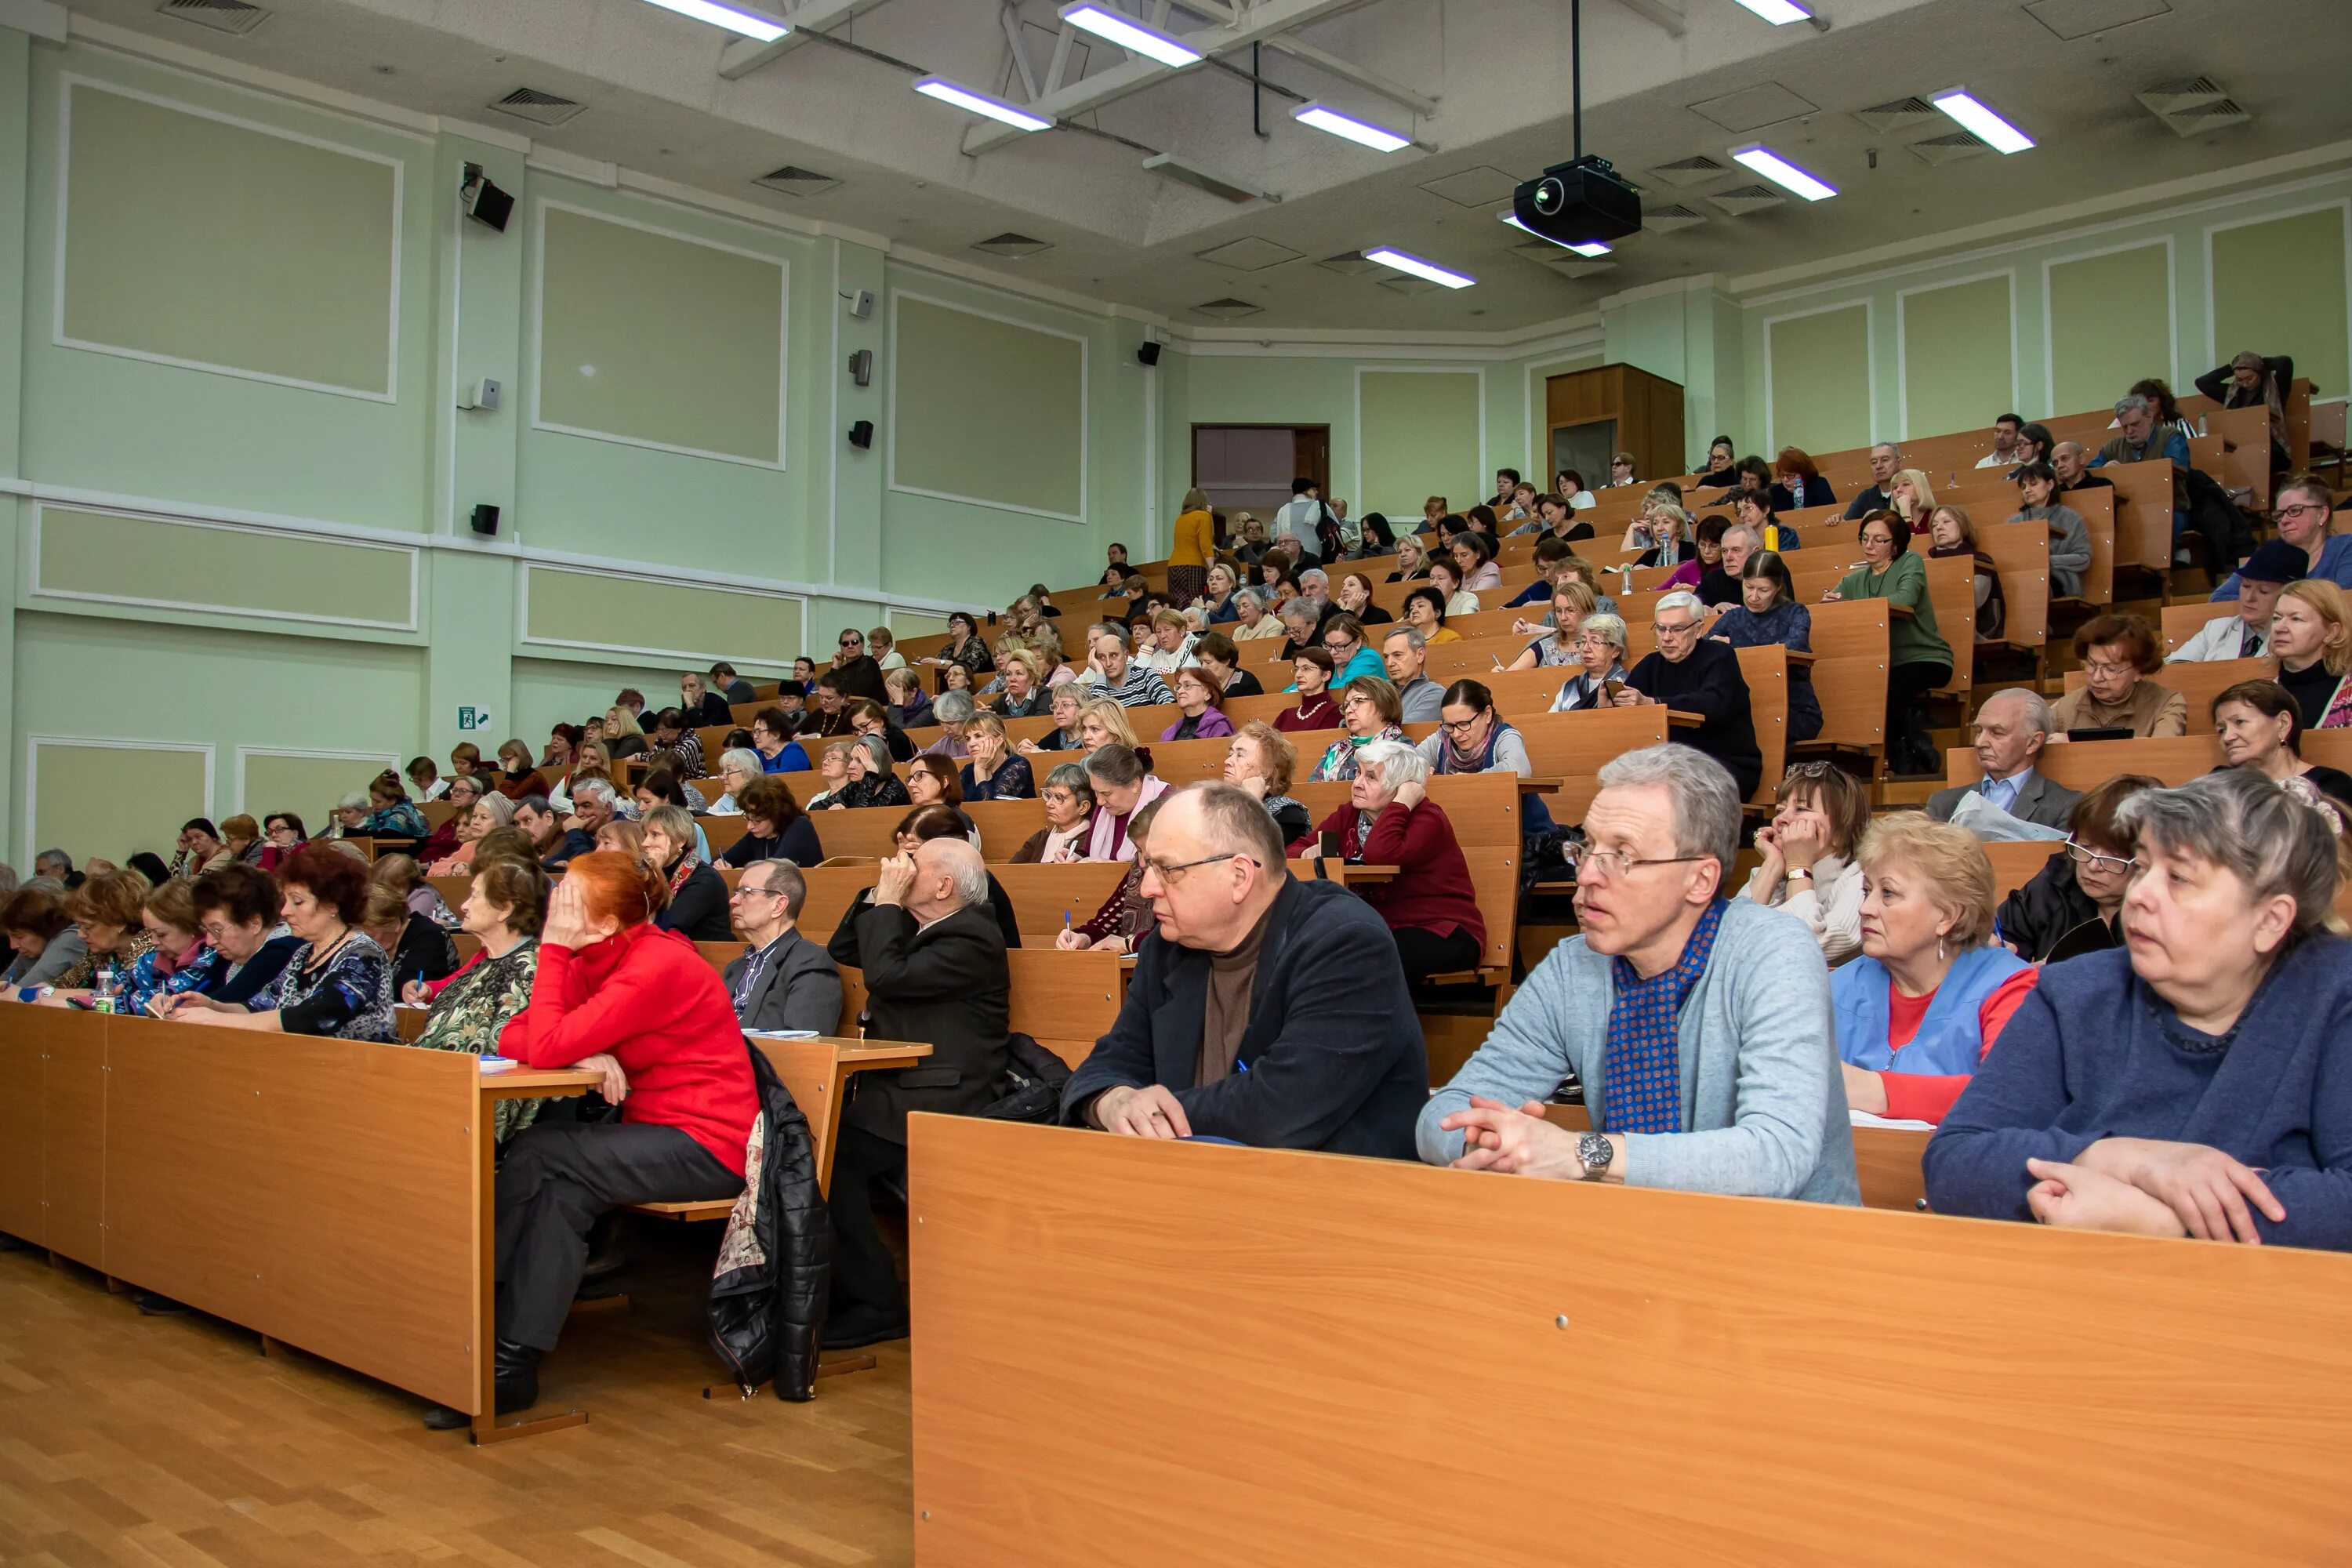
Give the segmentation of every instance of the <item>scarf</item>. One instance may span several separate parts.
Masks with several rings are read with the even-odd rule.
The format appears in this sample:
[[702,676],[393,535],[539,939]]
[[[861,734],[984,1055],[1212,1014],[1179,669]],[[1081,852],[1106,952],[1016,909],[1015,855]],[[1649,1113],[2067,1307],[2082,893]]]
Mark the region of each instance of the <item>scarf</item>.
[[1598,1130],[1633,1133],[1674,1133],[1683,1131],[1679,1076],[1678,1013],[1692,988],[1706,966],[1727,903],[1717,896],[1699,918],[1676,964],[1645,982],[1623,956],[1612,962],[1616,995],[1610,1011],[1601,1058],[1602,1116],[1595,1119]]
[[1482,747],[1475,752],[1463,751],[1457,744],[1453,731],[1441,730],[1443,738],[1438,773],[1445,774],[1481,773],[1488,770],[1496,746],[1502,735],[1517,731],[1496,715],[1490,725],[1487,737]]
[[681,855],[675,871],[670,878],[668,887],[673,900],[700,863],[695,852],[690,848]]

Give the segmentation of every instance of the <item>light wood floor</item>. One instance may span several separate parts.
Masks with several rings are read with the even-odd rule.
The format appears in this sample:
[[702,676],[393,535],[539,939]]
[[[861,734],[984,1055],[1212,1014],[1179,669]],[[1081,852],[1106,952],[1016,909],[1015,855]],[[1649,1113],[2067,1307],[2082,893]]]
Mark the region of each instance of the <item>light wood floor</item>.
[[724,1383],[704,1400],[719,1364],[703,1342],[698,1289],[707,1270],[716,1227],[639,1226],[636,1254],[617,1282],[633,1299],[627,1310],[577,1315],[542,1368],[542,1408],[586,1407],[584,1426],[478,1450],[460,1434],[425,1432],[415,1398],[295,1352],[264,1360],[254,1334],[201,1316],[148,1320],[86,1270],[49,1268],[42,1253],[0,1253],[0,1564],[256,1568],[425,1563],[520,1568],[724,1568],[736,1564],[903,1564],[912,1563],[908,1343],[880,1346],[877,1370],[824,1380],[814,1404],[742,1403]]

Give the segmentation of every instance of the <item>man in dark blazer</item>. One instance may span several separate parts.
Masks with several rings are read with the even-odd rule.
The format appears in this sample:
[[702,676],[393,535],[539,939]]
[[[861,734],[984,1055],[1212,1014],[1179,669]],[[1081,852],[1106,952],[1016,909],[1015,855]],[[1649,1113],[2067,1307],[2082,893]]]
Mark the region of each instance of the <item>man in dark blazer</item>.
[[709,684],[711,689],[719,693],[727,704],[748,703],[756,700],[751,684],[740,677],[732,665],[725,661],[719,661],[712,666],[709,673]]
[[1902,452],[1894,443],[1881,442],[1870,447],[1869,461],[1874,482],[1853,497],[1842,515],[1847,521],[1858,520],[1872,511],[1891,509],[1887,488],[1903,465]]
[[989,875],[978,850],[962,837],[940,837],[881,862],[871,903],[836,931],[829,949],[836,963],[863,970],[868,1035],[877,1039],[929,1042],[934,1053],[919,1067],[856,1074],[838,1133],[829,1199],[834,1221],[833,1300],[822,1342],[845,1349],[906,1336],[908,1322],[904,1289],[874,1220],[870,1187],[876,1178],[905,1173],[907,1115],[914,1110],[971,1115],[993,1103],[1009,1064],[1009,973],[1004,940],[990,907]]
[[806,899],[806,882],[800,870],[788,860],[768,860],[747,867],[729,902],[734,926],[750,940],[745,955],[730,963],[722,975],[742,1028],[749,1032],[804,1030],[829,1036],[840,1030],[843,994],[838,969],[830,953],[798,931],[796,922]]
[[1975,784],[1937,791],[1929,797],[1927,809],[1933,821],[1948,822],[1968,795],[1979,795],[2016,818],[2047,827],[2064,829],[2080,795],[2042,776],[2034,766],[2057,722],[2047,700],[2027,688],[2011,688],[1996,692],[1980,705],[1975,725],[1975,751],[1983,774]]
[[1142,889],[1151,900],[1160,927],[1144,940],[1118,1019],[1065,1087],[1061,1121],[1139,1137],[1216,1137],[1247,1144],[1412,1159],[1414,1121],[1429,1093],[1425,1048],[1392,936],[1375,910],[1340,885],[1290,878],[1278,833],[1262,803],[1231,785],[1205,783],[1164,797],[1153,826]]

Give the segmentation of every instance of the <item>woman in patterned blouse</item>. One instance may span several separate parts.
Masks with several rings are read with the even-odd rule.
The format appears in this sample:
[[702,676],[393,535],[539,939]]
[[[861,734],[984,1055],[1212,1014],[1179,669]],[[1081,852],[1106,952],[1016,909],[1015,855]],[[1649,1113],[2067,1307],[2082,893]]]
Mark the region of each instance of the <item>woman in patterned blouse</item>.
[[126,1013],[144,1012],[154,998],[194,991],[205,984],[223,960],[203,939],[191,882],[176,876],[148,892],[142,923],[153,944],[131,962],[125,983],[121,1009]]
[[190,993],[174,999],[170,1016],[178,1021],[217,1026],[383,1042],[394,1040],[391,960],[361,929],[369,882],[364,866],[328,845],[310,844],[291,855],[281,871],[284,921],[302,943],[276,982],[255,996],[249,1008],[223,1005]]
[[[529,860],[499,856],[477,872],[460,913],[461,929],[479,940],[480,949],[456,973],[444,981],[413,983],[403,1000],[412,1003],[430,1003],[431,1008],[414,1046],[479,1055],[496,1055],[499,1030],[529,1004],[538,964],[540,933],[551,881],[541,868]],[[496,1105],[495,1135],[500,1142],[531,1122],[543,1100],[505,1100]]]

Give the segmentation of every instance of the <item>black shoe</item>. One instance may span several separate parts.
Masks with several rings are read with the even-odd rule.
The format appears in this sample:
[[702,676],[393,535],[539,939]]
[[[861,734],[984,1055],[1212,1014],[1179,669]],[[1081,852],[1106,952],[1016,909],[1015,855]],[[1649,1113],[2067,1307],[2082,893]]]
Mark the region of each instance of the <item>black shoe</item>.
[[[503,1415],[525,1410],[536,1404],[538,1394],[536,1368],[542,1352],[538,1349],[499,1340],[494,1348],[494,1414]],[[425,1426],[433,1430],[455,1430],[471,1426],[472,1417],[449,1406],[431,1405],[424,1418]]]
[[627,1235],[622,1215],[615,1213],[605,1215],[591,1232],[590,1255],[583,1269],[583,1280],[596,1280],[609,1277],[625,1266],[628,1258]]
[[909,1321],[904,1312],[893,1313],[868,1304],[857,1303],[829,1314],[819,1337],[822,1349],[849,1350],[907,1338],[909,1332]]
[[190,1314],[194,1310],[186,1304],[156,1292],[135,1292],[132,1298],[134,1305],[142,1315],[162,1317]]

